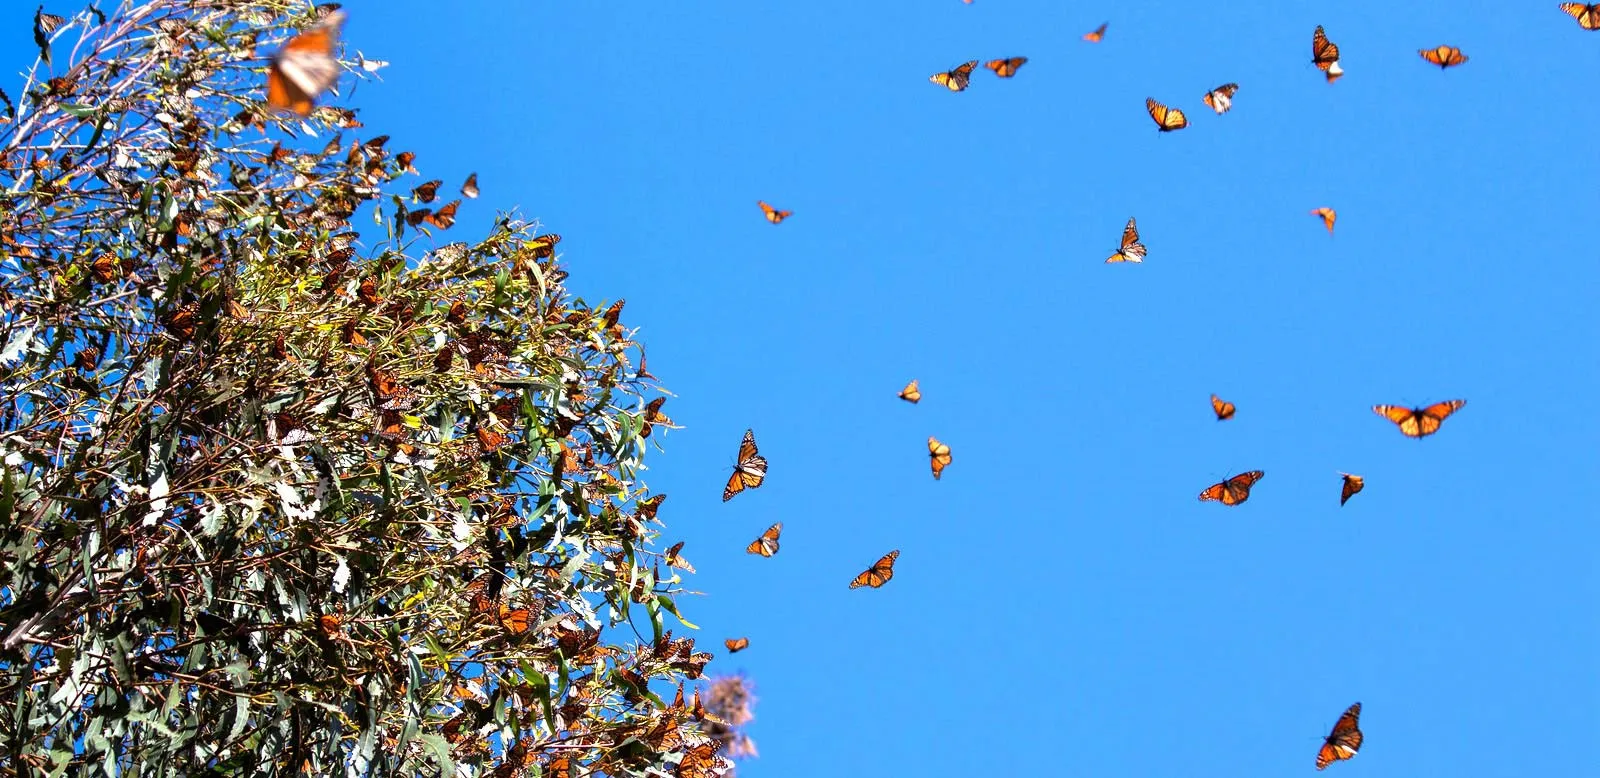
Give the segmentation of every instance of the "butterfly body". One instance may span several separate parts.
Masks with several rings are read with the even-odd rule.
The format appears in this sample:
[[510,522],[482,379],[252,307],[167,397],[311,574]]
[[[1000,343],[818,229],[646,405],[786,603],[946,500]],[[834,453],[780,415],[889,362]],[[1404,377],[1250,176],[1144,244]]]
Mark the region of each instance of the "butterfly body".
[[1236,407],[1233,403],[1223,400],[1215,394],[1211,394],[1211,404],[1218,421],[1229,420],[1235,415]]
[[1146,255],[1146,247],[1141,242],[1135,219],[1130,217],[1122,235],[1119,249],[1107,259],[1106,263],[1128,262],[1141,263]]
[[1170,108],[1156,101],[1152,98],[1147,98],[1146,103],[1147,111],[1157,126],[1158,132],[1170,132],[1185,128],[1189,125],[1186,116],[1180,109]]
[[1103,23],[1097,29],[1082,36],[1083,40],[1094,43],[1100,43],[1103,39],[1108,23]]
[[779,551],[782,522],[772,524],[760,537],[747,546],[746,551],[750,554],[755,554],[765,557],[771,557]]
[[1464,64],[1469,58],[1458,48],[1446,45],[1442,45],[1432,49],[1425,49],[1419,50],[1420,56],[1426,61],[1443,69]]
[[1409,437],[1420,439],[1438,431],[1443,421],[1466,404],[1465,400],[1458,399],[1438,403],[1422,408],[1406,408],[1401,406],[1383,405],[1374,405],[1372,410],[1398,426],[1401,433]]
[[1252,486],[1264,477],[1264,471],[1257,470],[1243,473],[1213,485],[1202,491],[1199,496],[1199,501],[1218,501],[1227,506],[1232,506],[1244,503],[1249,497]]
[[932,75],[929,80],[933,83],[946,87],[949,91],[956,92],[964,91],[968,87],[972,71],[978,64],[978,60],[972,60],[964,63],[952,70]]
[[1319,750],[1316,760],[1316,769],[1322,770],[1335,761],[1346,760],[1356,755],[1364,739],[1363,735],[1359,728],[1359,718],[1362,703],[1358,702],[1350,706],[1341,716]]
[[918,380],[913,379],[902,389],[898,395],[899,398],[914,404],[919,403],[921,396]]
[[1219,115],[1223,114],[1231,109],[1231,99],[1240,87],[1235,83],[1226,83],[1209,92],[1203,97],[1203,101]]
[[928,437],[928,449],[933,476],[937,481],[941,478],[943,470],[952,462],[951,450],[949,446],[939,441],[933,436]]
[[760,455],[751,430],[747,429],[739,449],[737,461],[725,488],[722,499],[725,502],[746,489],[759,488],[764,482],[767,470],[767,460]]
[[1023,64],[1029,61],[1027,57],[1018,56],[1009,58],[992,60],[986,63],[985,67],[993,71],[999,78],[1011,78]]
[[858,575],[851,582],[849,588],[854,589],[865,586],[875,588],[880,587],[891,579],[894,574],[894,564],[900,554],[899,550],[893,550],[883,556],[869,568]]
[[1313,51],[1312,64],[1324,71],[1327,82],[1332,83],[1344,74],[1339,62],[1340,56],[1339,48],[1327,38],[1322,26],[1318,25],[1314,31],[1312,47]]
[[345,18],[342,11],[335,11],[311,28],[290,39],[272,58],[268,73],[267,103],[274,111],[287,111],[302,117],[309,116],[318,96],[336,83],[340,72],[339,62],[333,57],[340,28]]
[[1364,487],[1364,480],[1362,476],[1353,474],[1344,473],[1340,473],[1342,480],[1341,496],[1340,505],[1343,506],[1352,496],[1361,491]]
[[1329,234],[1333,234],[1336,217],[1336,213],[1334,209],[1326,207],[1320,207],[1310,212],[1310,215],[1318,216],[1322,219]]
[[1592,31],[1600,31],[1600,3],[1590,4],[1571,2],[1565,2],[1560,5],[1561,10],[1574,18],[1582,29]]
[[775,225],[780,223],[789,216],[792,215],[792,211],[776,209],[763,201],[758,201],[758,204],[762,210],[766,219],[771,223]]

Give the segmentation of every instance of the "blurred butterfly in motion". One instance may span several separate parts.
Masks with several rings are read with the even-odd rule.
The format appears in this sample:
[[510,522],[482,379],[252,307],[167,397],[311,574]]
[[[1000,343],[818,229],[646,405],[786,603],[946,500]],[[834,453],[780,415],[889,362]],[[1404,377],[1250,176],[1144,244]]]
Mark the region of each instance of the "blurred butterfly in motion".
[[345,17],[342,11],[335,11],[313,27],[291,38],[272,58],[268,73],[267,100],[269,107],[275,111],[288,111],[303,117],[309,115],[317,98],[337,82],[340,72],[339,64],[333,55],[338,41],[339,30]]
[[681,569],[692,574],[697,572],[694,566],[681,556],[681,552],[686,542],[680,541],[668,549],[664,555],[664,560],[669,567]]
[[461,194],[467,198],[474,199],[478,197],[480,193],[478,186],[476,172],[472,172],[468,177],[463,184],[460,189]]
[[1103,39],[1108,23],[1104,23],[1094,30],[1081,36],[1083,40],[1094,43],[1100,43]]
[[1594,4],[1587,4],[1571,2],[1567,2],[1560,5],[1561,10],[1573,17],[1578,23],[1582,29],[1593,31],[1600,30],[1600,3]]
[[761,486],[766,475],[768,463],[766,459],[759,454],[752,430],[747,429],[740,446],[737,461],[723,493],[722,499],[725,503],[734,496],[748,488],[753,489]]
[[1460,49],[1452,46],[1442,45],[1432,49],[1419,49],[1420,56],[1427,61],[1444,69],[1462,64],[1468,61],[1468,57],[1462,53]]
[[1235,415],[1236,407],[1233,403],[1225,401],[1220,398],[1216,395],[1212,393],[1211,398],[1211,404],[1218,421],[1230,419]]
[[998,77],[1007,78],[1014,76],[1018,69],[1027,62],[1029,58],[1020,56],[1006,59],[995,59],[986,63],[985,67],[995,72]]
[[758,201],[758,204],[762,209],[767,220],[775,225],[780,223],[786,218],[792,214],[792,211],[783,210],[783,211],[775,209],[763,201]]
[[1251,487],[1265,476],[1263,471],[1258,470],[1246,472],[1211,486],[1200,492],[1199,501],[1220,501],[1226,506],[1233,506],[1244,502],[1249,498]]
[[1423,408],[1408,409],[1404,407],[1388,405],[1375,405],[1371,410],[1396,424],[1404,435],[1418,439],[1437,432],[1445,419],[1465,405],[1467,401],[1458,399],[1439,403]]
[[1342,506],[1354,495],[1360,492],[1364,487],[1364,481],[1363,476],[1345,473],[1340,473],[1343,481],[1342,485],[1340,505]]
[[736,639],[730,638],[724,640],[724,644],[730,653],[736,653],[747,648],[751,641],[746,637],[741,637]]
[[952,462],[951,450],[949,446],[942,443],[931,435],[928,439],[928,446],[931,466],[933,477],[937,480],[941,479],[942,471]]
[[747,546],[746,551],[750,554],[758,554],[764,557],[771,557],[779,551],[779,540],[783,524],[779,522],[773,524],[759,537]]
[[913,379],[899,392],[898,397],[903,400],[915,404],[919,402],[922,396],[919,387],[918,380]]
[[1330,41],[1326,37],[1323,27],[1319,25],[1315,29],[1313,37],[1313,58],[1312,62],[1315,66],[1324,71],[1327,82],[1332,83],[1343,75],[1343,71],[1339,64],[1340,54],[1338,46]]
[[869,568],[858,575],[851,582],[849,588],[853,589],[865,586],[877,588],[892,579],[894,572],[894,564],[900,553],[898,550],[893,550],[883,556]]
[[953,92],[959,92],[965,90],[968,86],[973,69],[977,66],[978,61],[973,59],[949,71],[935,74],[929,77],[931,82],[945,87]]
[[1119,250],[1107,259],[1106,263],[1126,262],[1141,263],[1146,254],[1146,247],[1141,242],[1134,217],[1130,217],[1123,232]]
[[1169,132],[1185,128],[1188,124],[1186,116],[1180,109],[1170,108],[1148,97],[1146,103],[1147,111],[1158,127],[1158,132]]
[[1236,83],[1227,83],[1205,94],[1203,98],[1204,103],[1218,114],[1223,114],[1230,110],[1232,97],[1238,91],[1239,87]]
[[1329,234],[1333,234],[1336,217],[1336,213],[1334,209],[1326,207],[1320,207],[1309,212],[1311,215],[1321,217]]
[[1316,760],[1317,769],[1322,770],[1335,761],[1349,759],[1356,755],[1363,741],[1363,737],[1358,724],[1362,704],[1358,702],[1349,707],[1338,720],[1320,748]]

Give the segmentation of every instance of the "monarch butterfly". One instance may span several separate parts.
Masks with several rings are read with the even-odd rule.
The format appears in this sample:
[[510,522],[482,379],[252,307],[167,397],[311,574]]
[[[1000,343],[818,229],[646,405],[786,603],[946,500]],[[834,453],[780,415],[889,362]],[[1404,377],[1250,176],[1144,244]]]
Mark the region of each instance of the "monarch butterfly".
[[42,61],[47,65],[51,65],[49,35],[57,30],[66,20],[63,16],[45,13],[41,4],[36,10],[33,33],[36,44],[39,48]]
[[1587,4],[1571,2],[1567,2],[1560,5],[1561,10],[1570,15],[1576,20],[1582,29],[1593,31],[1600,30],[1600,3],[1594,4]]
[[343,620],[342,616],[335,614],[324,614],[317,617],[318,627],[326,637],[332,638],[336,637],[342,633]]
[[899,392],[898,397],[903,400],[915,404],[919,402],[921,397],[918,380],[913,379]]
[[722,499],[725,503],[735,495],[747,489],[759,488],[764,481],[767,470],[767,460],[759,454],[753,435],[753,430],[747,429],[740,446],[736,463],[723,493]]
[[480,193],[478,186],[476,172],[472,172],[468,177],[463,184],[460,189],[461,194],[467,198],[474,199],[478,197]]
[[498,450],[509,440],[508,436],[484,426],[478,426],[474,432],[481,452],[488,453]]
[[1315,66],[1324,71],[1327,82],[1332,83],[1344,74],[1339,63],[1340,55],[1338,46],[1330,41],[1326,36],[1323,28],[1320,24],[1314,31],[1312,47],[1313,51],[1313,58],[1312,62]]
[[1187,118],[1181,110],[1174,108],[1169,108],[1147,97],[1146,103],[1147,111],[1157,125],[1160,132],[1169,132],[1181,129],[1188,125]]
[[720,741],[710,740],[686,750],[677,767],[677,778],[715,778],[726,768],[725,761],[716,754],[721,748]]
[[1334,209],[1326,207],[1320,207],[1309,212],[1312,216],[1319,216],[1323,221],[1328,232],[1333,235],[1336,213]]
[[730,638],[724,640],[724,644],[730,653],[736,653],[747,648],[750,642],[747,637],[741,637],[736,639]]
[[695,567],[680,555],[680,553],[686,542],[680,541],[669,548],[664,555],[664,561],[670,567],[682,569],[690,573],[696,573]]
[[1211,404],[1218,421],[1230,419],[1234,416],[1237,407],[1232,403],[1223,400],[1213,393],[1211,396]]
[[412,194],[414,198],[423,203],[431,203],[436,199],[438,187],[444,182],[441,180],[431,180],[419,185],[412,190]]
[[1420,56],[1431,64],[1437,65],[1444,69],[1465,63],[1469,58],[1458,48],[1446,45],[1442,45],[1432,49],[1419,49]]
[[1123,262],[1141,263],[1146,254],[1146,247],[1141,242],[1134,217],[1130,217],[1123,232],[1119,250],[1107,259],[1106,263]]
[[462,201],[458,199],[436,210],[429,214],[425,214],[422,220],[440,229],[447,229],[453,225],[458,208]]
[[777,210],[763,201],[758,201],[758,204],[762,209],[767,220],[775,225],[780,223],[789,216],[792,215],[792,211],[784,210]]
[[1231,107],[1231,100],[1234,94],[1238,91],[1239,87],[1236,83],[1226,83],[1209,92],[1203,97],[1203,101],[1219,115],[1227,112]]
[[1240,504],[1248,499],[1253,485],[1264,477],[1264,471],[1257,470],[1243,473],[1208,487],[1199,494],[1199,501],[1219,501],[1228,506]]
[[1096,29],[1082,36],[1083,40],[1094,43],[1102,42],[1108,23],[1104,23]]
[[977,66],[978,61],[973,59],[949,71],[935,74],[929,77],[931,82],[945,87],[953,92],[959,92],[965,90],[968,86],[972,70]]
[[849,588],[853,589],[865,586],[877,588],[892,579],[894,572],[894,564],[899,555],[899,550],[893,550],[883,556],[869,568],[858,575],[851,582]]
[[941,479],[942,471],[952,462],[951,451],[949,446],[942,443],[932,436],[928,437],[928,445],[930,460],[933,477],[937,480]]
[[1363,476],[1345,473],[1340,473],[1343,481],[1342,486],[1340,503],[1342,507],[1348,500],[1352,496],[1361,491],[1364,487],[1364,481]]
[[268,106],[275,111],[288,111],[303,117],[309,115],[318,96],[336,83],[340,73],[340,65],[332,55],[338,40],[339,29],[345,17],[342,11],[335,11],[311,28],[291,38],[272,58],[268,73],[267,94]]
[[647,404],[642,419],[642,427],[639,434],[643,439],[651,436],[654,424],[671,424],[670,419],[663,414],[660,410],[667,398],[659,397]]
[[617,328],[619,323],[621,313],[625,305],[625,298],[620,298],[606,309],[602,317],[603,324],[608,331]]
[[1320,748],[1316,760],[1317,769],[1322,770],[1335,761],[1348,759],[1356,755],[1363,741],[1363,736],[1359,728],[1359,718],[1362,703],[1358,702],[1349,707],[1338,720]]
[[501,626],[513,635],[522,635],[528,633],[533,616],[531,609],[527,608],[511,608],[505,604],[501,604],[498,615]]
[[773,524],[759,537],[747,546],[746,551],[750,554],[758,554],[764,557],[771,557],[779,551],[779,540],[783,524],[779,522]]
[[1011,78],[1020,67],[1028,61],[1027,57],[1018,56],[1013,58],[991,60],[985,64],[986,68],[994,71],[997,76],[1003,78]]
[[1373,411],[1398,425],[1402,434],[1419,439],[1437,432],[1445,419],[1466,404],[1465,400],[1458,399],[1434,404],[1425,408],[1408,409],[1400,406],[1382,405],[1373,405]]
[[489,613],[494,610],[494,604],[498,598],[498,587],[490,585],[494,578],[494,573],[483,573],[472,580],[463,591],[467,596],[471,613],[475,615]]

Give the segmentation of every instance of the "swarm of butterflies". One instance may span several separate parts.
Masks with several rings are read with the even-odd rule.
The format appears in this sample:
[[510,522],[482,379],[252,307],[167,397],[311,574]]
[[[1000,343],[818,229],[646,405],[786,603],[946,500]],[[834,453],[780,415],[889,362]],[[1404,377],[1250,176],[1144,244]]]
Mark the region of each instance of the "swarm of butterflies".
[[[344,15],[336,9],[315,26],[291,39],[272,57],[268,71],[267,102],[270,109],[306,116],[313,109],[316,99],[336,83],[341,69],[333,54]],[[1395,424],[1402,435],[1420,440],[1439,431],[1444,421],[1466,404],[1464,399],[1452,399],[1417,408],[1383,404],[1373,405],[1371,411]],[[1356,701],[1341,714],[1316,754],[1316,769],[1356,756],[1364,739],[1358,723],[1362,705]],[[746,491],[760,488],[766,480],[768,460],[760,454],[753,430],[747,429],[740,443],[735,464],[722,493],[724,503]],[[1198,499],[1235,507],[1247,501],[1254,486],[1264,478],[1264,470],[1250,470],[1211,485],[1200,491]],[[1339,48],[1319,25],[1312,33],[1312,61],[1331,85],[1343,76]],[[890,550],[847,583],[850,589],[881,587],[893,579],[900,551]],[[1109,263],[1141,263],[1147,254],[1134,218],[1129,219]],[[1189,123],[1185,112],[1147,97],[1144,107],[1160,133],[1185,129]],[[952,92],[965,92],[980,61],[971,59],[948,71],[932,74],[930,81]],[[1443,45],[1418,51],[1423,60],[1444,70],[1467,63],[1469,57],[1455,46]],[[1585,30],[1600,31],[1600,5],[1568,2],[1558,5]],[[932,477],[938,481],[952,461],[952,447],[929,435],[926,448]],[[1201,96],[1204,104],[1219,115],[1228,113],[1241,86],[1227,82]],[[747,553],[770,558],[779,552],[782,522],[772,524],[746,548]],[[1016,56],[990,60],[982,64],[1000,78],[1013,78],[1029,58]],[[1344,504],[1366,486],[1362,475],[1341,473],[1340,505]],[[42,48],[48,48],[47,33],[61,21],[40,11],[35,34]],[[1210,404],[1218,422],[1232,419],[1237,406],[1213,394]],[[667,422],[661,411],[665,398],[659,398],[646,406],[644,435],[649,435],[649,424]],[[757,201],[766,221],[779,225],[794,213]],[[897,394],[900,399],[916,405],[923,397],[918,381],[913,379]],[[1311,211],[1332,234],[1337,217],[1333,208],[1320,207]],[[684,544],[679,542],[665,554],[667,564],[693,570],[680,554]],[[729,652],[743,651],[751,644],[747,637],[725,639]],[[1093,44],[1103,42],[1108,25],[1103,24],[1082,37]],[[462,190],[471,198],[477,196],[475,175]]]

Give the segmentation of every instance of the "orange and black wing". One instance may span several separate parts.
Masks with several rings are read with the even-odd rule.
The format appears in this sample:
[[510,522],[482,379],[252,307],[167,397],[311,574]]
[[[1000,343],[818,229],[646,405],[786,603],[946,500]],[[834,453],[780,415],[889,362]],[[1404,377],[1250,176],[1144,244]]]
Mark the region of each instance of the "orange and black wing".
[[1364,480],[1362,476],[1353,474],[1341,473],[1343,479],[1340,503],[1342,507],[1352,496],[1361,491],[1364,487]]
[[470,199],[474,199],[478,197],[480,193],[478,185],[476,172],[472,172],[461,186],[460,191],[462,195]]
[[1430,63],[1439,66],[1443,69],[1464,64],[1469,58],[1458,48],[1446,45],[1442,45],[1432,49],[1419,49],[1420,56]]
[[1202,491],[1199,496],[1199,501],[1218,501],[1227,506],[1236,505],[1248,500],[1252,486],[1264,477],[1264,471],[1257,470],[1243,473],[1213,485]]
[[1317,216],[1322,219],[1328,232],[1332,235],[1336,219],[1336,213],[1334,209],[1326,207],[1320,207],[1309,212],[1312,215]]
[[760,455],[751,430],[747,430],[739,448],[738,458],[724,491],[722,498],[724,502],[748,488],[752,489],[760,487],[764,481],[767,470],[767,460]]
[[759,537],[747,546],[747,553],[760,555],[764,557],[771,557],[779,551],[780,545],[779,541],[783,524],[779,522],[772,525]]
[[273,56],[268,72],[267,97],[268,106],[275,111],[287,111],[303,117],[309,115],[318,97],[337,82],[340,72],[340,66],[334,55],[340,27],[344,19],[343,12],[335,11],[313,27],[292,38]]
[[1207,106],[1211,108],[1219,115],[1227,112],[1231,107],[1232,96],[1237,93],[1239,86],[1235,83],[1228,83],[1218,87],[1204,95],[1203,100]]
[[996,75],[1002,78],[1011,78],[1021,66],[1027,62],[1029,58],[1020,56],[1008,58],[992,60],[986,63],[985,67],[995,72]]
[[876,588],[880,587],[892,578],[894,573],[893,567],[900,552],[896,549],[883,556],[869,568],[858,575],[851,582],[849,588],[853,589],[865,586]]
[[1567,2],[1560,5],[1561,10],[1573,17],[1578,23],[1582,29],[1593,31],[1600,30],[1600,3],[1590,4]]
[[1147,252],[1145,245],[1140,242],[1140,237],[1134,217],[1130,217],[1122,234],[1119,250],[1106,259],[1106,263],[1126,262],[1141,263]]
[[1330,41],[1325,34],[1323,27],[1319,25],[1314,31],[1313,40],[1313,65],[1324,71],[1327,81],[1331,83],[1343,75],[1342,69],[1339,62],[1340,54],[1338,46]]
[[1359,728],[1359,717],[1362,705],[1358,702],[1349,707],[1340,718],[1319,750],[1316,761],[1317,770],[1322,770],[1335,761],[1348,759],[1356,755],[1363,741],[1363,736]]
[[775,225],[780,223],[786,218],[792,214],[792,211],[784,210],[778,210],[763,201],[758,201],[758,204],[761,208],[767,220]]
[[1211,404],[1218,421],[1232,418],[1236,411],[1236,407],[1233,403],[1225,401],[1213,393],[1211,396]]
[[1187,118],[1181,110],[1174,108],[1170,108],[1148,97],[1146,103],[1147,111],[1157,125],[1160,132],[1168,132],[1182,129],[1188,125]]
[[1108,23],[1104,23],[1096,29],[1082,36],[1083,40],[1094,43],[1102,42]]
[[918,380],[913,379],[898,394],[899,398],[911,403],[915,404],[919,402],[921,397]]
[[1408,408],[1390,405],[1375,405],[1372,410],[1397,425],[1402,433],[1409,437],[1420,438],[1436,433],[1445,419],[1465,405],[1466,401],[1458,399],[1442,402],[1423,408]]
[[949,71],[935,74],[930,77],[930,81],[945,87],[953,92],[963,91],[969,86],[971,72],[978,64],[977,59],[965,63]]
[[747,637],[725,639],[724,644],[730,653],[736,653],[749,647],[750,642]]
[[928,442],[929,456],[933,475],[936,480],[940,480],[943,470],[952,462],[951,450],[949,446],[942,443],[930,435]]

